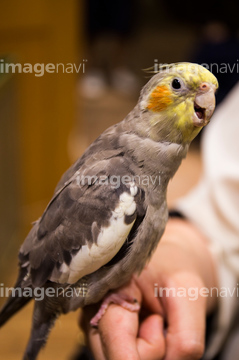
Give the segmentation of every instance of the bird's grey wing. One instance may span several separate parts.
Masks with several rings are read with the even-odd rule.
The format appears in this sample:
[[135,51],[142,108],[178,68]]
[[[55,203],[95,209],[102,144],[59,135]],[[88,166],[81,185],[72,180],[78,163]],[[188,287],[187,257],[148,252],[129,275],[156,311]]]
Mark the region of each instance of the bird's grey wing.
[[124,183],[115,181],[111,183],[112,175],[116,176],[129,175],[129,169],[121,157],[100,161],[88,171],[84,170],[84,178],[78,170],[67,183],[58,191],[53,199],[49,204],[41,219],[36,223],[20,249],[20,261],[23,266],[28,266],[33,286],[41,286],[48,280],[61,283],[74,283],[84,276],[95,271],[112,260],[117,254],[126,241],[138,215],[142,216],[143,198],[143,191],[137,187],[133,181]]
[[105,160],[120,156],[125,151],[118,143],[118,139],[120,135],[115,136],[114,132],[119,124],[115,124],[109,128],[103,133],[88,147],[84,153],[62,176],[60,180],[55,189],[55,194],[64,187],[65,183],[71,180],[72,177],[76,172],[79,169],[86,163],[94,161],[95,162],[101,161],[104,157]]

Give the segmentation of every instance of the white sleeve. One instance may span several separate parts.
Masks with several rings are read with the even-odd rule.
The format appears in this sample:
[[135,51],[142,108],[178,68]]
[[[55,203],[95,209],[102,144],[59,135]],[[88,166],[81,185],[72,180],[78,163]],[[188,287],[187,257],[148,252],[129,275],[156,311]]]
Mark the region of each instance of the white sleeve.
[[197,186],[185,197],[179,200],[176,207],[181,212],[205,234],[209,241],[210,248],[214,256],[217,265],[219,284],[219,301],[218,324],[217,329],[211,338],[211,343],[207,349],[206,358],[210,359],[214,353],[218,351],[231,325],[238,300],[239,292],[238,286],[239,276],[239,82],[223,102],[218,107],[210,123],[207,127],[203,135],[202,147],[203,163],[204,167],[203,176]]

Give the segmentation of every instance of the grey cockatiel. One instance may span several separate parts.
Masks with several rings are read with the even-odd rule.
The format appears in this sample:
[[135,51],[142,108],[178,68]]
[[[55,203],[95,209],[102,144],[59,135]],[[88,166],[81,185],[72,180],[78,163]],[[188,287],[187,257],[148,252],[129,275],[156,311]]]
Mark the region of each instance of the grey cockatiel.
[[[149,259],[163,233],[167,219],[166,191],[169,180],[173,176],[187,152],[190,143],[203,126],[207,124],[214,110],[215,104],[214,92],[217,87],[217,80],[208,70],[196,64],[180,63],[165,67],[151,79],[142,90],[138,103],[129,115],[121,122],[109,128],[88,148],[84,154],[63,176],[57,187],[54,195],[42,216],[34,225],[19,251],[19,277],[15,286],[24,289],[44,288],[44,299],[35,303],[31,336],[23,359],[35,359],[40,349],[44,344],[50,328],[58,315],[100,301],[109,290],[115,289],[128,281],[133,273],[139,273]],[[7,301],[0,314],[0,325],[4,324],[11,316],[29,301],[31,297],[12,297]]]

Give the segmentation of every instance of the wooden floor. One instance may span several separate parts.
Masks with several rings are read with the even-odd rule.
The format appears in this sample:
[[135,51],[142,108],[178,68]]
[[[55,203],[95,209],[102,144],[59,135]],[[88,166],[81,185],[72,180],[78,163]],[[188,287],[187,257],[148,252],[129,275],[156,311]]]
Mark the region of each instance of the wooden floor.
[[[83,120],[83,127],[80,132],[77,124],[75,131],[72,135],[69,150],[72,161],[82,152],[84,147],[92,141],[107,127],[114,123],[120,121],[131,110],[135,103],[134,99],[123,99],[110,91],[102,100],[92,101],[80,101],[80,115]],[[47,345],[40,355],[38,360],[70,360],[76,349],[79,345],[83,343],[83,335],[77,324],[79,312],[75,312],[60,317],[50,335]],[[0,360],[14,360],[21,359],[29,335],[31,324],[32,304],[30,303],[26,308],[21,311],[10,320],[0,331]],[[198,151],[192,147],[186,160],[184,160],[179,170],[174,179],[170,182],[168,194],[168,199],[169,205],[173,204],[176,198],[185,194],[198,180],[201,170],[201,163]],[[13,285],[16,274],[9,274],[8,286]],[[0,298],[0,305],[5,300]]]

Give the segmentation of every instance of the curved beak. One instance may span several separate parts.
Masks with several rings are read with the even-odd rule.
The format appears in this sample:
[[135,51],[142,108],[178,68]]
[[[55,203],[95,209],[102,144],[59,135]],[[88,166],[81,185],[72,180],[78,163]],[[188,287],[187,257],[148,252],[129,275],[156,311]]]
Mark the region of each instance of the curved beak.
[[208,124],[213,113],[215,108],[215,96],[216,86],[212,84],[207,83],[203,83],[200,85],[200,89],[196,95],[194,103],[194,112],[193,121],[194,125],[198,127],[202,127]]

